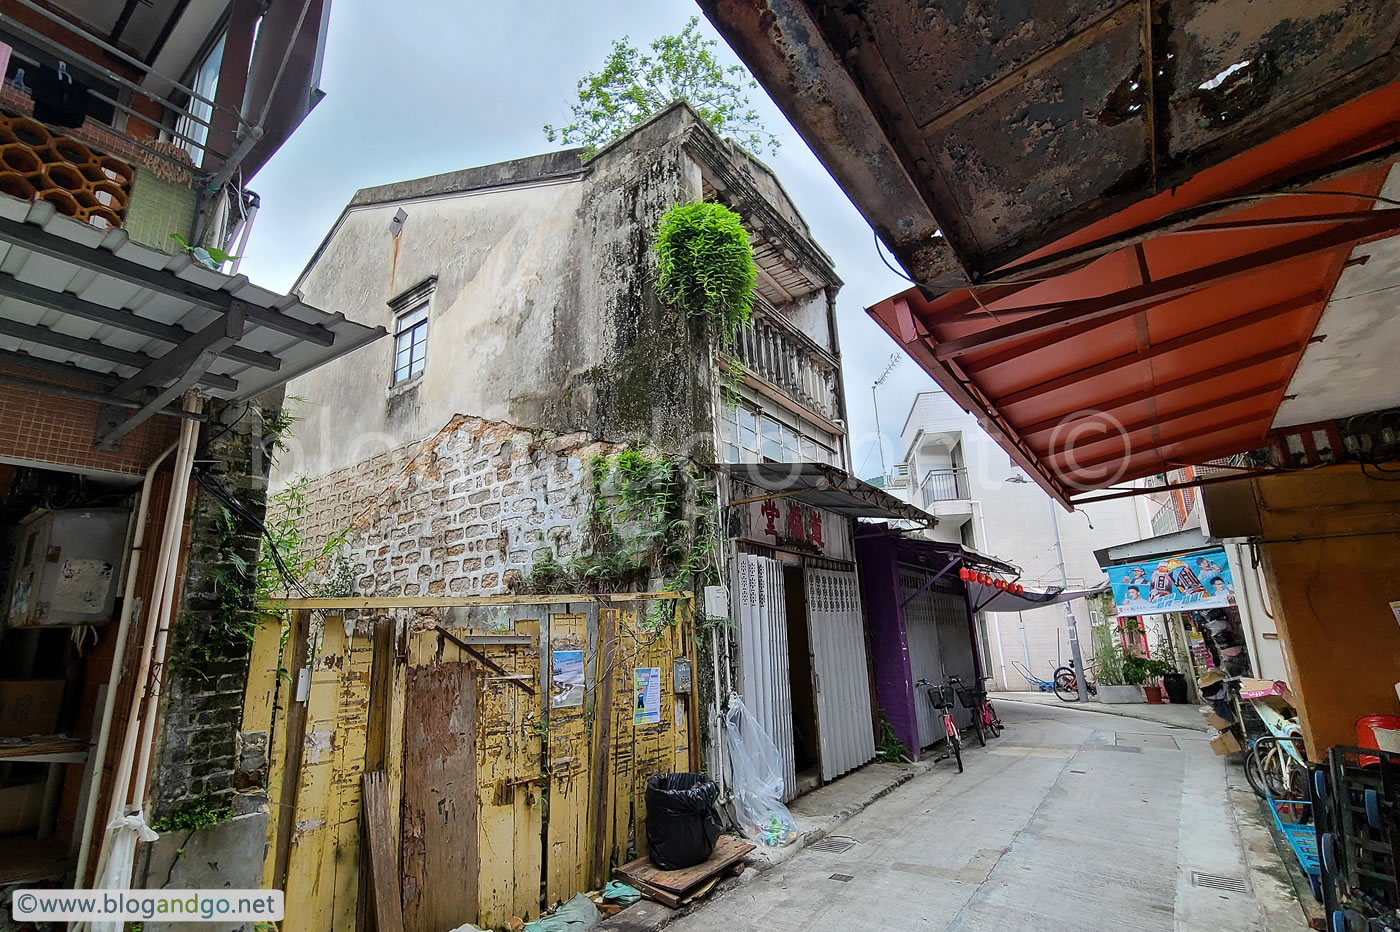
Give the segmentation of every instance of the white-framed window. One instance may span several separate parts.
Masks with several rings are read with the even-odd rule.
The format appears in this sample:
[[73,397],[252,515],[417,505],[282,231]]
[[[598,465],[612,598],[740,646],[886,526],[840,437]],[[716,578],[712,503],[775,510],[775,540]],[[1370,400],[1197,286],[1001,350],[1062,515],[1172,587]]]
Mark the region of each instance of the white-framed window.
[[834,465],[838,462],[831,436],[803,420],[784,412],[777,415],[767,411],[760,412],[744,403],[736,405],[722,405],[720,423],[721,456],[724,462],[813,462]]
[[425,367],[429,304],[425,301],[395,318],[394,366],[392,384],[398,385],[420,376]]
[[[205,124],[211,120],[213,110],[212,105],[191,97],[186,106],[189,115],[181,116],[177,123],[177,132],[188,138],[176,140],[184,146],[197,164],[202,161],[204,143],[207,143],[209,127]],[[210,101],[215,100],[226,36],[221,36],[205,57],[194,74],[189,86],[200,96]]]

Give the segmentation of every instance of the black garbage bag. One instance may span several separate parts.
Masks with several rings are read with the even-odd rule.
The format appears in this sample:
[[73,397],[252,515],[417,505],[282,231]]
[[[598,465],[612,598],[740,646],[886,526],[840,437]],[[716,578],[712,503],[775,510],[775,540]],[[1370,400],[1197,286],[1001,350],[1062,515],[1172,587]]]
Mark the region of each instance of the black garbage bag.
[[708,778],[696,773],[655,774],[648,781],[646,792],[648,854],[652,863],[660,870],[679,870],[702,863],[712,854],[722,828],[715,806],[719,793],[718,785]]

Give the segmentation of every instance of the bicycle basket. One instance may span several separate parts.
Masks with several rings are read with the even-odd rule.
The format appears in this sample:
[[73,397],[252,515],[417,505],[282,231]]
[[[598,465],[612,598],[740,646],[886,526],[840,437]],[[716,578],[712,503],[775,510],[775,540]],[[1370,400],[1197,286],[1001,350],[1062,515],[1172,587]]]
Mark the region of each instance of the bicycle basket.
[[973,687],[958,687],[956,690],[958,700],[965,709],[972,710],[979,708],[985,699],[987,694],[985,690],[980,689]]
[[952,687],[941,685],[930,685],[929,690],[930,702],[935,708],[949,710],[953,708],[953,691]]

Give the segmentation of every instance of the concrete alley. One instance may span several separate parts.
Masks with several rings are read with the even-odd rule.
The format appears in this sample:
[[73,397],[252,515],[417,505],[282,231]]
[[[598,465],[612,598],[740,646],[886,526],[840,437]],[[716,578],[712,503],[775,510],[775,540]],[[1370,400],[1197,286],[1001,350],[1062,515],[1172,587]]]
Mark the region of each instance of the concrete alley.
[[[965,749],[966,773],[959,776],[947,761],[873,804],[827,839],[857,842],[841,854],[811,848],[668,927],[679,930],[790,930],[915,929],[1013,932],[1051,928],[1289,932],[1308,928],[1263,827],[1250,810],[1242,773],[1211,752],[1204,733],[1094,712],[1003,701],[998,712],[1009,728],[986,749]],[[1214,876],[1223,887],[1243,885],[1244,893],[1198,883]],[[1246,803],[1238,812],[1229,803],[1231,796]]]

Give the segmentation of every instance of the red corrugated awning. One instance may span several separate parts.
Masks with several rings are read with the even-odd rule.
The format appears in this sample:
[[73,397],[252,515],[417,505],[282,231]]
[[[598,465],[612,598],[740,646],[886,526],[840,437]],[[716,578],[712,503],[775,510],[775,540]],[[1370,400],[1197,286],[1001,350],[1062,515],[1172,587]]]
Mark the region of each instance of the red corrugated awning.
[[868,309],[873,318],[965,408],[974,411],[1019,464],[1063,504],[1078,494],[1262,446],[1290,380],[1354,246],[1400,233],[1400,209],[1377,200],[1400,139],[1400,87],[1392,85],[1340,108],[1101,222],[1086,227],[995,275],[1001,283],[954,291],[930,299],[916,287]]

